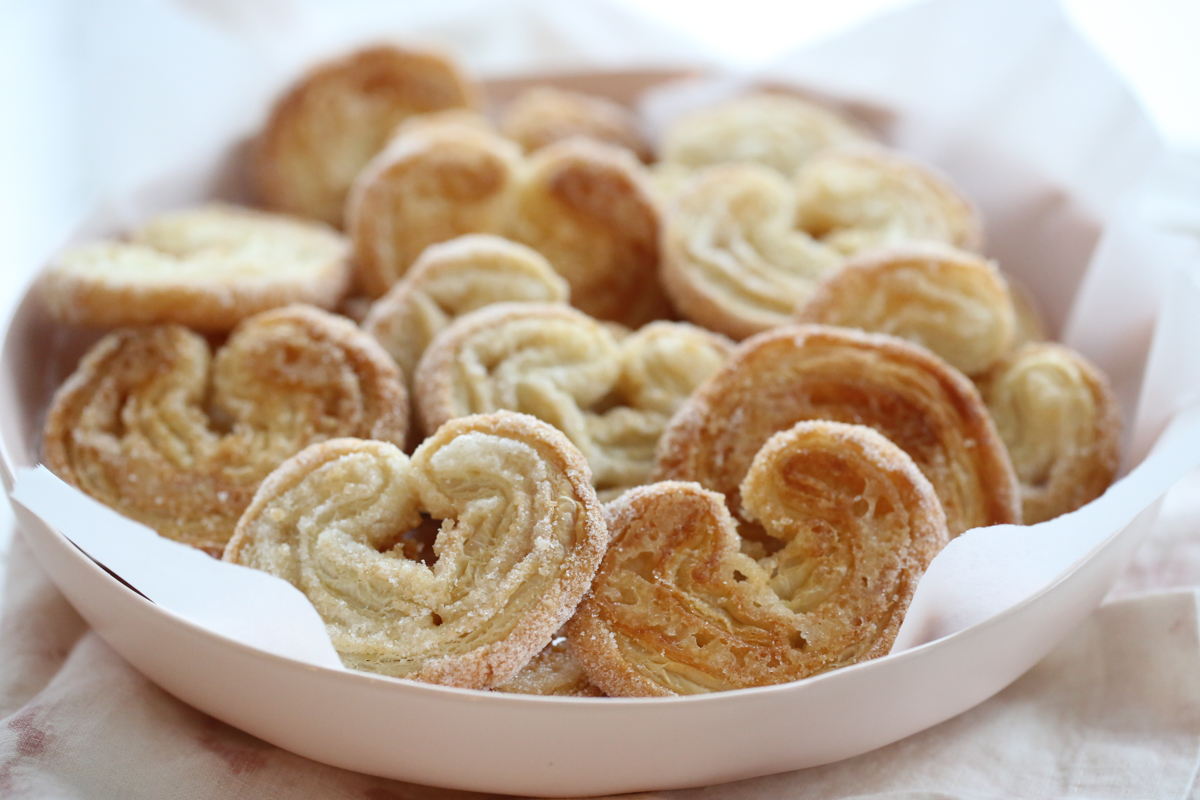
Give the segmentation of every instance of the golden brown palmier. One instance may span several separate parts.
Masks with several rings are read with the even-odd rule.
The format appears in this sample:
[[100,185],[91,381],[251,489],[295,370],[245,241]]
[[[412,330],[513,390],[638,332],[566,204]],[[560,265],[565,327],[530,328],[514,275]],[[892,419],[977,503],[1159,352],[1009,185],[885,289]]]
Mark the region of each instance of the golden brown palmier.
[[755,560],[741,551],[737,527],[720,496],[693,483],[665,482],[634,489],[605,507],[613,540],[594,584],[569,627],[572,646],[593,681],[609,694],[631,696],[693,694],[788,682],[888,653],[922,573],[948,540],[945,517],[933,488],[906,453],[866,426],[806,421],[769,439],[755,457],[741,487],[743,510],[775,543],[774,553]]
[[421,356],[434,337],[461,315],[499,302],[567,303],[570,289],[544,257],[529,247],[490,234],[470,234],[428,247],[401,280],[385,295],[373,304],[362,325],[364,330],[374,336],[396,360],[407,380],[411,381]]
[[644,162],[651,161],[652,155],[635,116],[629,109],[602,97],[543,86],[527,90],[514,99],[506,109],[500,127],[502,134],[517,142],[528,153],[571,136],[583,136],[630,150]]
[[176,325],[114,331],[99,341],[54,396],[44,431],[44,463],[61,478],[128,517],[148,525],[162,535],[219,555],[261,480],[280,463],[313,442],[344,435],[382,439],[403,445],[407,427],[407,399],[399,371],[379,345],[348,321],[311,307],[293,306],[267,311],[243,322],[213,356],[204,337]]
[[770,168],[788,178],[815,154],[831,146],[870,141],[870,137],[857,125],[834,111],[794,96],[779,94],[757,93],[739,97],[684,115],[670,125],[664,134],[660,154],[661,162],[693,170],[717,164],[751,162]]
[[1017,318],[1008,288],[995,265],[976,255],[949,247],[904,245],[865,252],[848,260],[844,266],[818,286],[794,315],[799,322],[842,326],[897,336],[927,348],[967,375],[979,375],[1011,349]]
[[603,692],[591,682],[582,666],[572,653],[564,630],[559,631],[551,642],[518,672],[516,676],[507,682],[494,687],[494,691],[506,693],[551,696],[595,697],[604,696]]
[[774,171],[756,164],[734,164],[709,168],[687,182],[664,217],[662,279],[673,305],[689,320],[738,340],[787,322],[797,306],[806,300],[816,284],[841,266],[843,256],[795,227],[795,197],[791,184]]
[[894,337],[819,325],[791,325],[761,334],[740,344],[725,364],[692,394],[672,420],[659,443],[655,479],[697,481],[706,488],[725,494],[732,511],[747,520],[738,489],[756,452],[771,435],[800,421],[820,419],[868,425],[907,452],[933,485],[943,505],[952,537],[972,527],[1021,522],[1019,489],[1008,454],[975,387],[963,375],[926,350]]
[[345,239],[324,225],[232,206],[214,204],[159,215],[131,235],[128,241],[95,242],[66,251],[47,269],[41,280],[41,292],[52,315],[63,322],[111,327],[174,323],[209,332],[228,331],[243,319],[264,310],[300,301],[332,309],[343,297],[350,283],[349,246]]
[[364,171],[353,189],[348,207],[348,230],[353,240],[361,284],[377,297],[397,281],[426,246],[470,232],[495,233],[527,245],[543,254],[570,285],[572,301],[588,314],[635,327],[668,314],[669,308],[657,280],[658,246],[658,212],[646,186],[645,168],[626,150],[575,137],[543,148],[526,159],[515,144],[480,127],[453,122],[423,125],[398,136]]
[[477,104],[480,90],[444,55],[385,45],[367,48],[316,67],[291,87],[276,103],[257,144],[254,175],[260,200],[269,209],[318,219],[340,228],[348,189],[362,168],[382,148],[398,124],[410,115]]
[[813,156],[795,176],[797,226],[843,254],[851,255],[869,248],[914,241],[935,241],[978,252],[982,244],[982,225],[974,206],[945,179],[929,167],[881,147],[862,145],[827,149]]
[[618,339],[608,327],[570,307],[526,304],[497,304],[460,317],[433,340],[417,368],[415,402],[424,431],[432,430],[452,418],[504,409],[531,414],[561,429],[588,458],[597,487],[605,497],[645,481],[654,461],[655,446],[668,420],[692,390],[722,363],[733,345],[724,338],[685,323],[656,322]]
[[1025,523],[1034,524],[1077,509],[1102,494],[1115,479],[1119,463],[1119,441],[1122,427],[1118,403],[1103,373],[1077,352],[1055,343],[1027,344],[1004,359],[979,379],[980,392],[1008,449],[1019,480]]
[[[343,438],[314,445],[283,464],[263,482],[225,551],[224,560],[261,569],[288,580],[306,594],[324,620],[336,650],[348,667],[451,686],[486,688],[505,683],[550,642],[589,587],[607,543],[607,530],[582,456],[556,429],[525,415],[500,413],[459,419],[447,424],[418,448],[411,459],[390,443]],[[442,521],[433,548],[437,560],[431,565],[404,557],[403,535],[421,524],[423,516]]]

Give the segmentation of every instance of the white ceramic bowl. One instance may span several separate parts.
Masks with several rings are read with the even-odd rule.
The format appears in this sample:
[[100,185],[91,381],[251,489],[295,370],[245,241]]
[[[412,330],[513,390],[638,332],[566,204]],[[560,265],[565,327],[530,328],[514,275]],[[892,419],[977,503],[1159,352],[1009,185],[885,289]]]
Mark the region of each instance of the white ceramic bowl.
[[[961,713],[999,691],[1039,660],[1099,603],[1155,515],[1155,505],[1044,589],[1010,610],[955,634],[902,653],[790,684],[695,697],[663,699],[567,699],[530,697],[452,689],[367,674],[314,667],[267,653],[216,635],[156,606],[122,583],[36,517],[17,506],[18,518],[36,558],[78,611],[114,649],[157,684],[186,703],[287,750],[339,767],[429,785],[481,791],[550,796],[600,794],[697,786],[829,763],[888,744]],[[6,489],[12,491],[15,469],[38,463],[41,425],[48,399],[96,334],[52,324],[33,284],[9,320],[0,365],[0,452]],[[585,87],[625,98],[662,75],[592,76],[581,78]],[[1098,224],[1085,218],[1071,235],[1094,241]]]

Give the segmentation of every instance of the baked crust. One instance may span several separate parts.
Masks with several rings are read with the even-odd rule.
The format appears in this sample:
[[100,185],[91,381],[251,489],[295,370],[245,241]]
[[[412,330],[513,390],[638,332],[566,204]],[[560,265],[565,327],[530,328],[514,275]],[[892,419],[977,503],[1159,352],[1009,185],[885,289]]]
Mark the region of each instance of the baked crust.
[[407,396],[397,368],[378,344],[348,321],[311,307],[292,306],[265,312],[245,321],[213,355],[204,337],[176,325],[115,331],[100,339],[52,399],[44,434],[44,462],[57,476],[128,517],[148,525],[162,535],[219,556],[261,480],[279,464],[312,442],[345,435],[376,438],[403,444],[407,427]]
[[627,108],[601,97],[563,90],[547,86],[527,89],[506,108],[500,127],[501,133],[520,144],[527,154],[571,136],[583,136],[630,150],[644,163],[653,159],[649,146],[641,132],[637,117]]
[[551,642],[518,672],[514,678],[503,684],[494,687],[494,691],[513,694],[525,694],[547,696],[593,697],[605,696],[603,692],[591,682],[582,666],[573,654],[564,630],[560,629]]
[[597,488],[604,498],[646,481],[654,462],[655,446],[670,417],[694,389],[725,360],[733,345],[722,337],[684,323],[656,322],[618,338],[609,327],[565,305],[497,304],[463,316],[439,334],[427,350],[417,369],[415,401],[423,430],[430,431],[452,418],[504,409],[532,414],[562,430],[589,460]]
[[611,695],[639,696],[703,693],[786,682],[888,654],[921,574],[948,539],[945,518],[933,487],[905,453],[869,427],[813,420],[774,435],[756,455],[741,486],[744,513],[774,542],[774,552],[756,559],[742,552],[737,526],[720,495],[692,483],[664,482],[634,489],[606,507],[613,540],[590,593],[569,626],[572,645],[593,681]]
[[925,347],[968,376],[984,372],[1011,349],[1016,330],[1016,314],[1009,289],[993,263],[973,254],[950,247],[907,245],[868,251],[848,260],[842,268],[818,285],[794,316],[798,322],[842,326],[897,336]]
[[569,283],[573,302],[590,315],[635,327],[669,314],[669,307],[657,279],[659,216],[645,181],[645,169],[628,151],[577,137],[542,148],[526,159],[515,144],[484,128],[453,121],[423,124],[401,133],[363,172],[352,191],[348,206],[348,230],[353,240],[360,283],[371,294],[379,297],[407,272],[414,260],[428,245],[468,233],[494,233],[525,244],[540,252]]
[[339,228],[342,224],[346,194],[358,173],[384,145],[397,125],[409,116],[447,108],[479,105],[480,90],[446,55],[382,44],[321,64],[302,77],[276,102],[257,143],[253,173],[261,203],[269,209],[318,219]]
[[1025,523],[1034,524],[1077,509],[1102,494],[1115,479],[1119,463],[1119,444],[1122,426],[1118,404],[1105,375],[1076,351],[1054,343],[1028,343],[1004,359],[978,380],[981,394],[1008,449],[1019,480]]
[[329,309],[335,307],[347,290],[351,279],[348,241],[324,225],[227,205],[213,204],[160,215],[132,234],[128,241],[91,243],[66,251],[42,274],[41,291],[51,315],[63,322],[108,327],[174,323],[209,332],[228,331],[244,318],[265,310],[294,303],[307,303]]
[[[264,481],[225,552],[224,560],[268,571],[291,582],[308,596],[326,624],[335,648],[347,666],[415,680],[467,688],[489,688],[506,682],[549,643],[588,589],[607,544],[607,532],[584,459],[562,434],[531,416],[503,413],[456,419],[423,443],[410,459],[391,443],[342,439],[316,444],[284,463]],[[433,549],[437,559],[431,566],[403,557],[403,534],[421,524],[422,514],[442,522]]]
[[[821,419],[866,425],[878,431],[910,455],[935,488],[945,512],[952,537],[973,527],[1021,522],[1019,489],[1009,456],[976,389],[969,380],[928,351],[894,337],[819,325],[790,325],[759,335],[740,344],[725,364],[689,398],[673,418],[659,442],[654,479],[694,481],[725,496],[732,512],[747,521],[738,488],[755,454],[770,436],[801,421]],[[743,536],[752,535],[752,527],[743,527]]]

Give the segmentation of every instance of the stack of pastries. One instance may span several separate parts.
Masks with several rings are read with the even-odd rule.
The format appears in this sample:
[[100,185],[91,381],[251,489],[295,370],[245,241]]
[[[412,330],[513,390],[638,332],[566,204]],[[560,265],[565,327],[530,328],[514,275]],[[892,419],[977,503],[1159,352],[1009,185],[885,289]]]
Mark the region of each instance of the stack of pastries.
[[605,99],[541,86],[510,102],[494,121],[479,111],[484,92],[443,55],[380,45],[316,67],[278,99],[257,141],[253,171],[260,208],[214,204],[165,213],[123,239],[69,249],[45,271],[39,291],[59,322],[110,328],[57,391],[45,422],[44,462],[65,481],[164,536],[288,580],[311,599],[347,667],[451,686],[535,694],[642,696],[692,694],[788,682],[888,653],[924,569],[949,539],[979,526],[1040,522],[1081,507],[1115,479],[1120,415],[1104,375],[1073,350],[1046,342],[1035,304],[981,253],[984,229],[972,204],[939,172],[884,147],[866,127],[824,106],[784,93],[745,95],[680,118],[652,146],[632,111]]

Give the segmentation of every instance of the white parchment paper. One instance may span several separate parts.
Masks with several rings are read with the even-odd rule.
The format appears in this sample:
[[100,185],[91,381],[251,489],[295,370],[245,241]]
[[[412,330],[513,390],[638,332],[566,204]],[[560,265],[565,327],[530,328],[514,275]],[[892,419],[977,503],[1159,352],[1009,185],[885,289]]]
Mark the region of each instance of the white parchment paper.
[[[788,83],[866,108],[892,144],[945,170],[979,206],[987,223],[988,253],[1035,295],[1053,330],[1110,374],[1129,425],[1125,451],[1126,475],[1101,498],[1078,512],[1036,526],[983,528],[960,536],[936,560],[921,584],[895,649],[911,647],[968,627],[1032,596],[1124,529],[1200,460],[1200,416],[1189,411],[1200,399],[1200,242],[1151,228],[1138,211],[1151,205],[1137,195],[1150,168],[1166,156],[1148,120],[1103,62],[1075,34],[1054,3],[1043,0],[939,0],[890,13],[848,34],[782,60],[764,73],[660,90],[644,104],[655,128],[686,109],[761,80]],[[156,33],[182,41],[188,64],[206,64],[205,70],[172,78],[194,86],[195,122],[172,148],[110,139],[113,193],[81,238],[135,223],[154,213],[214,194],[237,195],[238,176],[219,172],[231,143],[254,128],[280,84],[316,55],[363,40],[377,41],[393,34],[388,3],[355,3],[353,14],[324,30],[314,6],[287,26],[232,40],[210,26],[165,17]],[[294,589],[275,578],[214,561],[163,539],[66,487],[45,469],[20,471],[13,498],[23,511],[40,517],[150,599],[206,628],[251,645],[321,666],[338,667],[317,615]],[[482,4],[470,21],[483,35],[515,26],[514,13],[566,29],[579,50],[562,49],[541,68],[618,67],[607,47],[602,61],[588,58],[587,26],[548,3],[521,3],[519,12]],[[151,115],[147,90],[114,100],[117,115]],[[428,25],[395,38],[436,38],[437,26],[452,23],[431,11]],[[486,47],[466,56],[479,73],[487,73]],[[625,65],[653,63],[632,43]],[[138,36],[156,35],[143,21]],[[594,25],[604,17],[590,6]],[[167,172],[178,178],[151,180]]]

